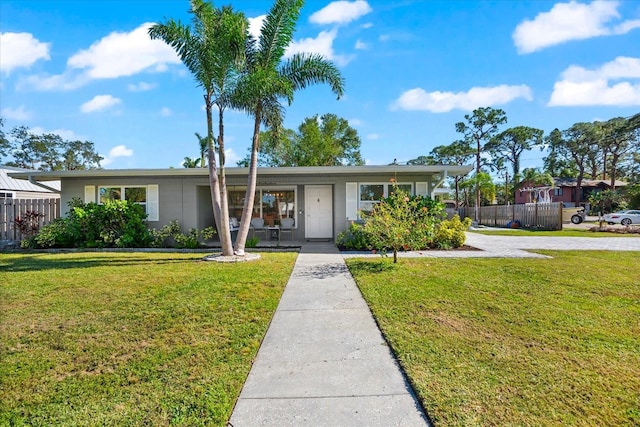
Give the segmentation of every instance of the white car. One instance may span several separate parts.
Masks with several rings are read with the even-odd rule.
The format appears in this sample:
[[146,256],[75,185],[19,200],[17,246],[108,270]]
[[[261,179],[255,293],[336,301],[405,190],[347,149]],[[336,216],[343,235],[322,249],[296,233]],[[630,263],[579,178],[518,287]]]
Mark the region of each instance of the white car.
[[640,210],[623,210],[625,211],[620,211],[609,214],[604,215],[604,220],[609,224],[614,224],[619,223],[623,225],[640,224]]

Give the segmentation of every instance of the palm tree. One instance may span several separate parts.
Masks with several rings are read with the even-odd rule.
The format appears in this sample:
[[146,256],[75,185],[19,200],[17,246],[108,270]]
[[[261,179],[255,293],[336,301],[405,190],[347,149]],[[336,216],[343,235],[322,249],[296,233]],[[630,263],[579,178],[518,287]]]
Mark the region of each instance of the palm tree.
[[[210,3],[200,0],[191,0],[192,26],[185,25],[178,21],[171,19],[164,23],[156,24],[149,29],[149,34],[152,39],[160,39],[173,47],[184,64],[193,75],[198,85],[203,88],[207,123],[207,137],[209,176],[214,216],[221,242],[223,256],[233,255],[229,223],[228,202],[226,189],[223,115],[226,108],[231,106],[231,94],[239,77],[248,30],[248,21],[242,13],[234,12],[230,6],[215,10]],[[218,107],[219,115],[218,121],[219,129],[216,147],[214,145],[212,110],[214,105]],[[218,149],[220,170],[216,164],[215,148]]]
[[185,157],[182,166],[185,168],[197,168],[199,163],[200,159],[195,158],[193,159],[189,157]]
[[271,127],[275,132],[279,129],[285,108],[280,103],[280,99],[286,99],[290,105],[293,100],[293,95],[296,90],[305,88],[311,84],[328,83],[339,99],[343,95],[344,80],[336,66],[330,61],[317,54],[302,53],[294,54],[286,62],[282,63],[287,48],[293,39],[294,31],[304,0],[276,0],[263,23],[259,39],[249,38],[246,51],[246,65],[245,74],[239,84],[235,99],[238,106],[254,117],[253,134],[248,181],[243,211],[235,247],[235,254],[243,256],[253,207],[257,176],[257,161],[260,144],[259,136],[261,124]]
[[195,135],[198,140],[199,144],[200,152],[200,160],[199,158],[200,166],[198,166],[202,168],[206,167],[206,160],[208,153],[208,139],[207,137],[203,137],[197,132],[195,132]]

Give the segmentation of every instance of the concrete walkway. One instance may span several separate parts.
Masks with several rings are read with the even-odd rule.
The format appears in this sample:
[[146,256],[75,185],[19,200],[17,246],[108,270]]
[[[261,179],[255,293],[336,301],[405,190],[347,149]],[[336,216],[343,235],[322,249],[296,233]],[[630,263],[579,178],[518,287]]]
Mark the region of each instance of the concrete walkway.
[[[302,247],[293,271],[230,420],[233,427],[264,426],[429,426],[428,419],[419,405],[386,344],[344,261],[345,257],[380,256],[365,252],[340,255],[333,243],[306,243]],[[466,244],[480,250],[401,252],[399,257],[546,257],[527,251],[528,249],[640,251],[640,238],[628,237],[611,238],[494,236],[468,233]]]
[[230,422],[233,427],[264,426],[426,426],[428,422],[383,338],[342,257],[333,243],[312,243],[303,246],[273,319],[233,412]]

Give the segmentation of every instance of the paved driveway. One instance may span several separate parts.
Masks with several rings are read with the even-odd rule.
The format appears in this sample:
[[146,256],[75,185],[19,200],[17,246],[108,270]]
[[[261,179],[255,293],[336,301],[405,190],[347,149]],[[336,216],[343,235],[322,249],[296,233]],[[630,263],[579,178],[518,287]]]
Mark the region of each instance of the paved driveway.
[[[458,258],[479,258],[483,257],[496,258],[546,258],[546,256],[530,252],[528,250],[542,249],[553,250],[600,250],[623,251],[640,251],[640,237],[559,237],[537,236],[497,236],[468,232],[465,244],[481,250],[426,251],[404,252],[399,253],[398,257],[435,257]],[[354,254],[344,253],[344,257],[359,256],[380,256],[364,253]]]

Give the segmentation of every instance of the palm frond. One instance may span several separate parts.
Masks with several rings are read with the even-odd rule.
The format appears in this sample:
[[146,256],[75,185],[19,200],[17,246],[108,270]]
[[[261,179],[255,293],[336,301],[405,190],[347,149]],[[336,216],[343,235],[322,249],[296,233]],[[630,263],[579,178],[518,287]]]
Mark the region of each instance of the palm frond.
[[338,68],[330,61],[318,54],[300,53],[292,56],[280,69],[280,74],[294,84],[294,90],[306,88],[307,86],[315,84],[326,83],[330,85],[332,91],[336,94],[338,99],[344,94],[344,80]]
[[293,39],[295,27],[305,0],[276,0],[264,21],[261,29],[261,33],[258,44],[257,61],[262,67],[275,68],[279,63],[289,45]]

